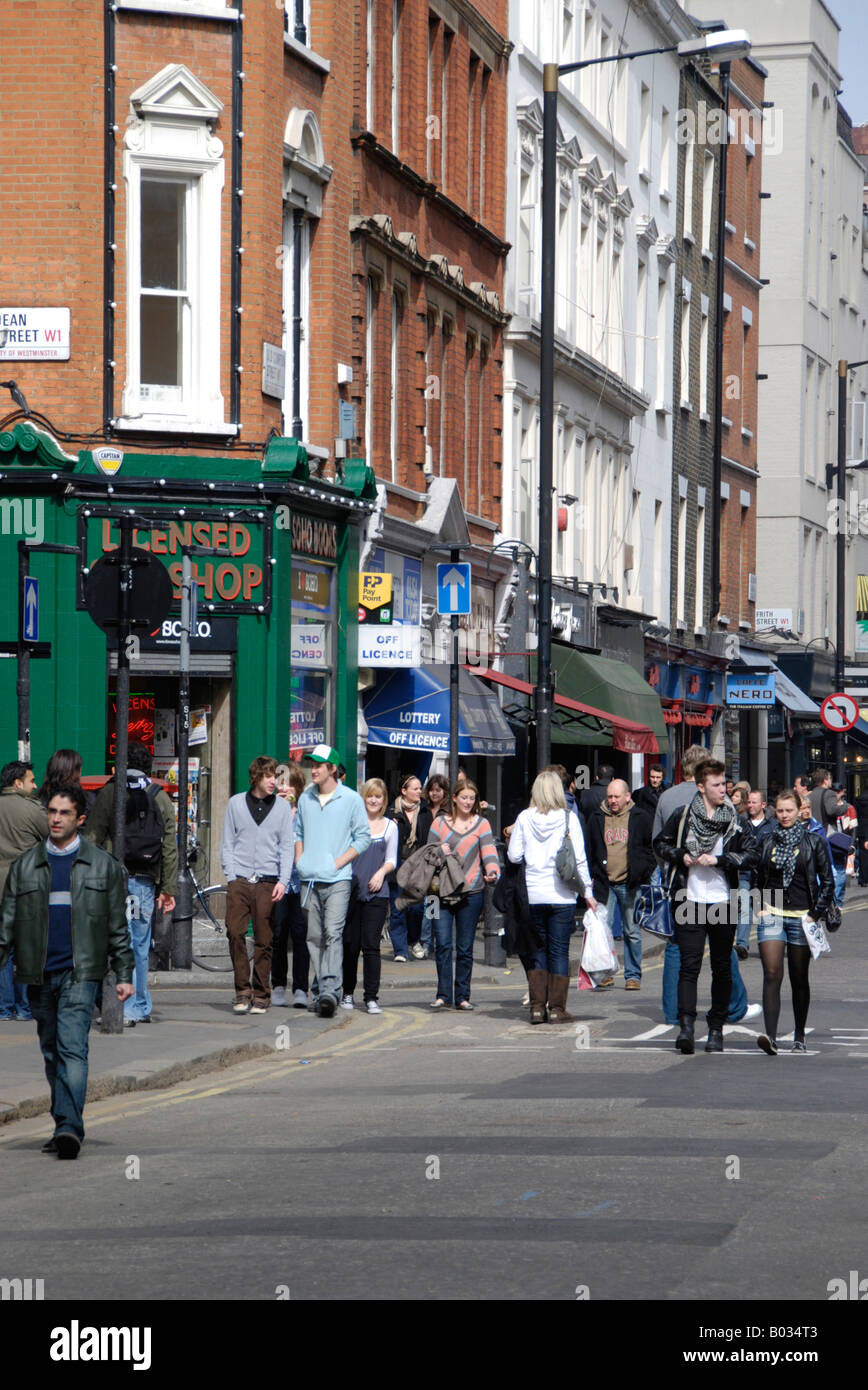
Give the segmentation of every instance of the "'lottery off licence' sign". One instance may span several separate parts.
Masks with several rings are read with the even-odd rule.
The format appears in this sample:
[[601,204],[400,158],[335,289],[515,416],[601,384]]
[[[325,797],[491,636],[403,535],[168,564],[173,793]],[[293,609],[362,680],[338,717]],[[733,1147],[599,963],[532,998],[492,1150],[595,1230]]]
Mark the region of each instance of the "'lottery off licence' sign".
[[0,312],[0,360],[68,360],[70,356],[70,311],[68,307],[33,308],[29,307],[1,307]]

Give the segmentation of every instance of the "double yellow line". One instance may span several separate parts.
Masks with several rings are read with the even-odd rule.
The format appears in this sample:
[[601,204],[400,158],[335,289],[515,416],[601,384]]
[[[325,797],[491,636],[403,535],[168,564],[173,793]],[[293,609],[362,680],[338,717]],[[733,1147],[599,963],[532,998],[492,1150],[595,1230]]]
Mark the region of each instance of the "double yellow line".
[[[317,1055],[304,1059],[309,1067],[322,1066],[350,1052],[356,1053],[374,1050],[387,1038],[391,1044],[421,1030],[428,1016],[414,1010],[409,1017],[390,1013],[382,1015],[366,1040],[352,1036],[329,1045],[329,1034],[312,1038],[309,1044],[275,1053],[281,1059],[272,1063],[266,1057],[238,1063],[231,1068],[235,1075],[217,1086],[204,1077],[170,1086],[170,1091],[136,1092],[94,1103],[87,1110],[87,1132],[123,1117],[132,1117],[230,1092],[262,1081],[299,1074],[300,1060],[307,1046],[309,1050],[317,1049]],[[28,1121],[15,1122],[0,1129],[0,1144],[14,1143],[21,1134],[21,1124],[45,1126],[46,1116],[40,1116]]]

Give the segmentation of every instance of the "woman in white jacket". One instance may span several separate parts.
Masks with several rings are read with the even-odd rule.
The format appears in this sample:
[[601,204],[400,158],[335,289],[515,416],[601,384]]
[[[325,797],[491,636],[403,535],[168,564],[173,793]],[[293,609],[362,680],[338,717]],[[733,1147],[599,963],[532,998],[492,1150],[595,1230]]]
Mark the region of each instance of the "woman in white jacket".
[[530,1023],[545,1023],[547,1006],[549,1023],[565,1023],[573,1020],[566,1007],[569,984],[569,941],[575,926],[577,894],[558,874],[555,861],[568,826],[586,902],[592,909],[596,908],[581,826],[575,814],[568,811],[561,779],[555,771],[544,771],[537,776],[532,787],[530,807],[518,816],[509,839],[508,856],[513,863],[524,861],[528,899],[533,926],[539,945],[526,964],[530,998]]

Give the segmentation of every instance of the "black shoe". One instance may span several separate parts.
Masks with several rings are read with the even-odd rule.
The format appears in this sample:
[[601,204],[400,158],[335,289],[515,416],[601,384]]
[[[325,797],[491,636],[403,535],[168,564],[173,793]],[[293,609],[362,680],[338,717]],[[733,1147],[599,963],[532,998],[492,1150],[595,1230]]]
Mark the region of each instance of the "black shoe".
[[53,1154],[58,1152],[58,1147],[55,1136],[53,1136],[45,1142],[41,1148],[41,1152],[47,1154]]
[[749,958],[749,951],[747,947],[741,946],[736,946],[735,948],[738,959],[743,961]]
[[684,1015],[681,1019],[681,1029],[675,1041],[675,1047],[684,1055],[693,1055],[695,1051],[694,1032],[694,1020]]
[[774,1056],[778,1054],[778,1050],[775,1038],[765,1034],[760,1034],[757,1039],[757,1046],[769,1056]]
[[319,1015],[323,1018],[330,1018],[334,1016],[335,1010],[335,1000],[327,996],[322,996],[319,1002]]
[[705,1049],[707,1053],[724,1051],[723,1038],[723,1033],[721,1028],[709,1028]]
[[59,1159],[73,1160],[77,1158],[81,1148],[81,1141],[73,1132],[62,1132],[55,1136],[57,1151]]
[[802,1054],[807,1053],[807,1048],[805,1040],[795,1040],[791,1049],[791,1053],[800,1053]]

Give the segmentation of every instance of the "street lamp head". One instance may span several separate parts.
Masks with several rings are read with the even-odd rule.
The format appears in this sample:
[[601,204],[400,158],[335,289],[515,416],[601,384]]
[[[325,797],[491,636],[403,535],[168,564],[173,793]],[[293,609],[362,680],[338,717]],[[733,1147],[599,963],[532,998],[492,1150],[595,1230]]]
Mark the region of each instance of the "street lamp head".
[[677,47],[678,55],[683,58],[700,57],[704,55],[721,62],[734,60],[748,56],[751,48],[750,38],[746,30],[724,30],[705,32],[699,36],[680,42]]

